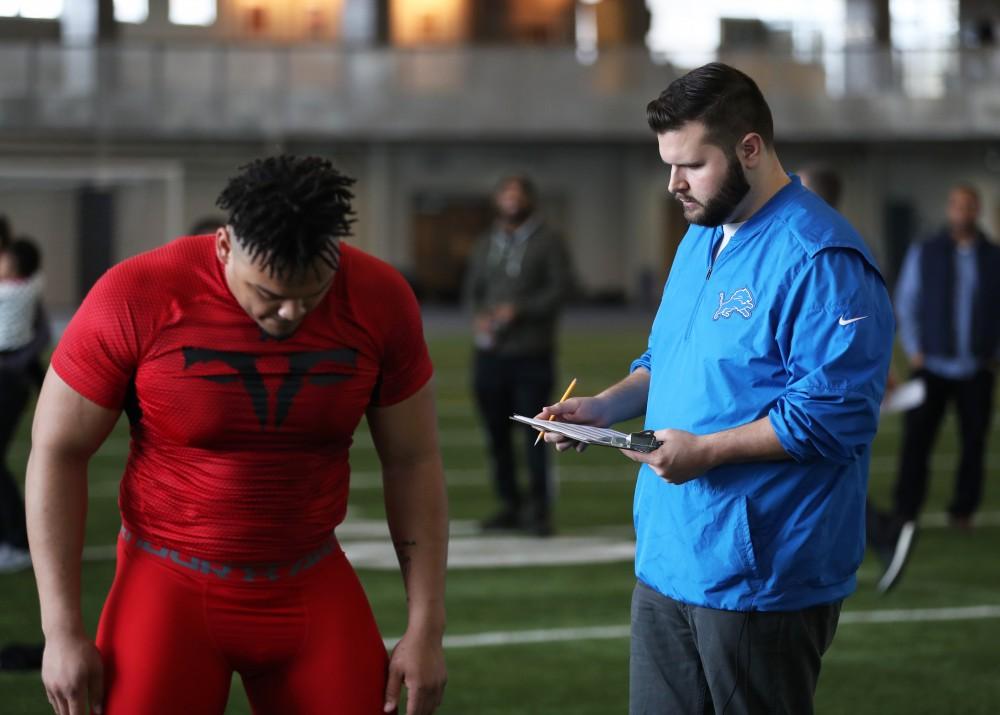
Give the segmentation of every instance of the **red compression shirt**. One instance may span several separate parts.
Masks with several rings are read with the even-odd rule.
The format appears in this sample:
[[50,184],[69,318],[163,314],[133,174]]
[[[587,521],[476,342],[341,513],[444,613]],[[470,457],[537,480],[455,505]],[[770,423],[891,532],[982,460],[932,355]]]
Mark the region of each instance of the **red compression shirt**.
[[99,406],[125,410],[131,422],[131,444],[118,498],[124,524],[150,541],[182,552],[222,561],[250,563],[286,562],[321,546],[345,515],[349,478],[348,450],[356,427],[368,406],[388,406],[410,397],[429,380],[432,372],[416,298],[399,273],[387,264],[349,245],[342,245],[340,265],[329,293],[288,339],[268,338],[237,302],[227,287],[212,235],[181,238],[115,266],[97,282],[70,323],[53,356],[52,367],[69,386]]

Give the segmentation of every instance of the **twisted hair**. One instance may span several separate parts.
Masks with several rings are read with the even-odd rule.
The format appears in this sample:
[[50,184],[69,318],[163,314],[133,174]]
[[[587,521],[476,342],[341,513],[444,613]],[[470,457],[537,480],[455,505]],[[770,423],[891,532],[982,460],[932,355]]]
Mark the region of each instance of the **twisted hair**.
[[247,253],[250,260],[269,270],[272,275],[287,276],[302,272],[320,260],[335,269],[339,266],[340,238],[350,235],[354,212],[351,207],[353,179],[339,172],[328,160],[317,157],[299,157],[283,155],[255,160],[240,167],[240,173],[231,177],[215,203],[218,207],[227,212],[236,240]]

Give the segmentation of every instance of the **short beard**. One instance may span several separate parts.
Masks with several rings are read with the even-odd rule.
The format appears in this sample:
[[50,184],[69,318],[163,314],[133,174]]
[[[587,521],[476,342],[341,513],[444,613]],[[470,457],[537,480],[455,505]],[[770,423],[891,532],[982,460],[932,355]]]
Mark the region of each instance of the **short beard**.
[[525,223],[532,214],[533,212],[533,207],[529,205],[521,208],[514,212],[502,216],[502,221],[506,224],[512,226],[519,226]]
[[750,188],[739,160],[733,155],[730,159],[726,177],[716,194],[706,202],[700,214],[688,219],[691,224],[709,227],[717,227],[727,221],[733,214],[736,208],[749,192]]

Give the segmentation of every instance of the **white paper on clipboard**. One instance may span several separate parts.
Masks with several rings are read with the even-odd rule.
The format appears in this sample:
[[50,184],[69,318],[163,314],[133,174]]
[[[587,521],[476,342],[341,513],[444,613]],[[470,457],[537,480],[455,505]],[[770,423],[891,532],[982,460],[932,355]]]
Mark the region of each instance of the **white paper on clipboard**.
[[528,425],[543,431],[549,431],[558,433],[577,441],[587,444],[593,444],[607,446],[613,446],[617,438],[623,445],[627,438],[627,434],[611,429],[594,427],[585,425],[544,420],[518,415],[512,415],[511,419]]
[[899,385],[887,394],[882,403],[880,410],[881,414],[892,414],[911,410],[922,405],[926,398],[926,386],[924,380],[916,378]]

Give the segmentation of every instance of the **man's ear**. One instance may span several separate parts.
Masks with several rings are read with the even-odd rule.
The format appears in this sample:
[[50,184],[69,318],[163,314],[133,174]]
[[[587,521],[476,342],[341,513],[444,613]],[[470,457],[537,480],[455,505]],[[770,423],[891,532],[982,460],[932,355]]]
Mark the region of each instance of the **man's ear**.
[[736,147],[736,155],[739,160],[745,169],[752,169],[759,165],[765,150],[765,145],[761,136],[758,133],[752,132],[745,135],[738,143]]
[[224,226],[217,229],[215,236],[215,247],[217,258],[223,265],[227,265],[232,256],[233,248],[231,234],[228,226]]

